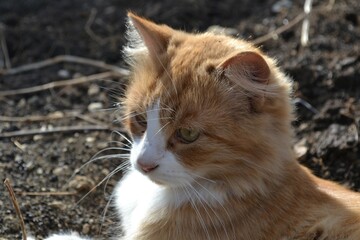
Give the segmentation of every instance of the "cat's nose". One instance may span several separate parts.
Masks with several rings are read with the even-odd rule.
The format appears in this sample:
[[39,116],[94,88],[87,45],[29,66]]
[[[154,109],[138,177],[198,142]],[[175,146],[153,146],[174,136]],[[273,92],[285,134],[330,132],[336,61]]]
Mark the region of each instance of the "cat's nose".
[[138,164],[143,171],[143,172],[148,173],[156,169],[159,165],[157,164],[151,164],[138,162]]

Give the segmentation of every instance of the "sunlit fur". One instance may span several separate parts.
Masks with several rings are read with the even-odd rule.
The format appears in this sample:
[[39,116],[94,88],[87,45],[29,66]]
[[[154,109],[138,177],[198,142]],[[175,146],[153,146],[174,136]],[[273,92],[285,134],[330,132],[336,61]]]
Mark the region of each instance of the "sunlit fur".
[[[138,155],[133,157],[132,167],[116,189],[116,205],[120,213],[125,239],[151,240],[156,239],[283,239],[360,239],[360,196],[336,184],[316,178],[296,161],[292,148],[292,129],[291,82],[279,69],[274,61],[248,42],[208,33],[192,34],[174,30],[164,25],[158,25],[129,13],[129,44],[125,51],[132,73],[124,102],[124,123],[136,145],[146,137],[147,128],[138,124],[134,115],[146,113],[157,104],[159,132],[164,143],[161,156],[146,155],[146,159],[155,159],[160,166],[149,173],[142,173],[137,164]],[[201,130],[201,136],[189,145],[178,140],[175,132],[180,128],[191,128]],[[181,178],[176,175],[159,178],[166,170],[176,171],[187,177]],[[172,165],[166,162],[176,160],[178,168]],[[139,151],[148,151],[147,147],[142,146]]]

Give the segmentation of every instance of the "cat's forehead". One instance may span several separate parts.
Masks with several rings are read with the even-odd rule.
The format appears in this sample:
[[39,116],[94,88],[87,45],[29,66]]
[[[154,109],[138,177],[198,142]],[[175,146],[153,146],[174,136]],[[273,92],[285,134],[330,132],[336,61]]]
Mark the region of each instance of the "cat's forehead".
[[217,36],[210,34],[197,34],[199,35],[179,36],[176,35],[170,40],[167,52],[172,67],[181,67],[193,69],[200,66],[203,62],[211,60],[220,60],[227,55],[232,52],[231,41],[233,40],[223,36]]
[[231,87],[228,82],[219,80],[216,73],[209,71],[217,66],[230,54],[235,51],[233,40],[237,42],[236,46],[245,48],[248,47],[246,42],[243,43],[225,36],[219,36],[211,34],[180,34],[174,36],[170,41],[167,50],[167,55],[166,62],[162,62],[157,68],[138,68],[132,85],[128,93],[128,97],[131,101],[133,106],[131,110],[144,111],[159,100],[161,108],[166,110],[160,111],[161,115],[174,116],[181,122],[192,121],[214,121],[215,118],[220,118],[228,114],[229,110],[239,106],[238,112],[240,108],[241,97],[235,101],[234,94]]

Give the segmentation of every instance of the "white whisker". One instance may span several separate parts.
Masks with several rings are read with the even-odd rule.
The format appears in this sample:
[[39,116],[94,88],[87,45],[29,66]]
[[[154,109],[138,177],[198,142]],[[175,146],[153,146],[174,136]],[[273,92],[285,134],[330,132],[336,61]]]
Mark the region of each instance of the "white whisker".
[[77,202],[75,205],[75,206],[77,205],[83,200],[93,191],[108,179],[112,177],[115,174],[122,170],[124,166],[122,165],[120,165],[117,167],[105,177],[97,184],[90,190],[78,201]]
[[160,133],[170,122],[165,123],[167,124],[163,124],[165,125],[161,127],[155,134],[156,135]]
[[118,134],[120,136],[126,140],[130,145],[132,145],[132,141],[131,141],[123,134],[118,131],[114,131],[116,130],[112,131],[111,135],[114,133]]
[[[207,189],[206,187],[201,184],[199,184],[201,183],[195,180],[197,179],[193,179],[193,181],[206,191],[208,193],[209,193],[212,198],[215,199],[215,200],[222,209],[223,209],[227,216],[232,229],[233,235],[233,239],[235,239],[235,229],[231,219],[230,215],[226,209],[220,201],[220,200],[217,199],[212,192]],[[230,239],[228,235],[227,229],[226,228],[223,222],[224,221],[220,219],[214,211],[215,214],[222,223],[222,226],[225,232],[228,239]]]
[[[199,202],[202,206],[205,211],[209,217],[212,224],[215,229],[216,233],[218,237],[218,239],[221,239],[219,234],[217,230],[217,228],[210,213],[208,212],[207,207],[202,203],[204,202],[212,211],[218,219],[222,224],[223,226],[223,223],[215,211],[201,194],[189,183],[188,185],[193,191],[195,196],[199,201]],[[226,231],[225,227],[224,230]]]
[[209,238],[210,240],[210,235],[207,228],[203,218],[202,217],[193,199],[192,198],[191,194],[188,190],[186,186],[184,186],[183,189],[184,189],[187,196],[189,197],[190,203],[199,219],[201,225],[203,229],[204,230],[208,240]]

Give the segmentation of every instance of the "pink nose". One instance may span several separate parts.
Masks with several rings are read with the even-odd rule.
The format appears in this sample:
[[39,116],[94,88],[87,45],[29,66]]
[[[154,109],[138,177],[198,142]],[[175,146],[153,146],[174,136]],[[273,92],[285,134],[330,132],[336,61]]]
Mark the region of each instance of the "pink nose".
[[156,169],[159,165],[157,164],[147,164],[139,162],[138,163],[138,164],[142,170],[146,173],[148,173]]

